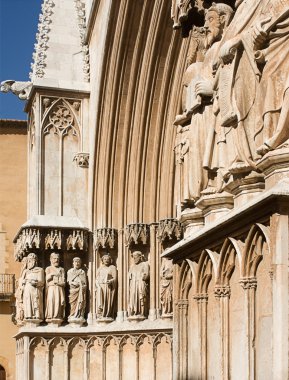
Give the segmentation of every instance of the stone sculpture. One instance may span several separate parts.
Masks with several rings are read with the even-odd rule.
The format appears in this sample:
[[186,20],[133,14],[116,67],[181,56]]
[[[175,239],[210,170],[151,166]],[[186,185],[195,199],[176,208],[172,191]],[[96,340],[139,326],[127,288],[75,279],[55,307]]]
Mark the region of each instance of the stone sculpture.
[[144,320],[148,313],[149,297],[149,263],[143,260],[143,254],[139,251],[134,251],[132,257],[134,262],[130,268],[128,276],[129,282],[129,290],[128,311],[129,319]]
[[35,324],[40,323],[43,319],[43,298],[44,276],[44,270],[37,266],[37,257],[35,253],[30,253],[27,257],[26,265],[23,269],[21,276],[19,280],[19,287],[16,292],[17,306],[18,309],[16,315],[16,319],[20,320],[29,321]]
[[32,83],[28,81],[29,82],[21,82],[13,80],[7,80],[2,82],[1,81],[0,91],[4,93],[8,93],[10,91],[14,94],[18,96],[21,100],[27,100],[29,96],[32,87]]
[[161,314],[162,318],[172,317],[173,311],[173,264],[172,260],[164,259],[161,267],[160,280],[160,290]]
[[117,271],[116,267],[112,263],[112,258],[107,254],[103,255],[101,260],[102,264],[98,269],[96,273],[96,302],[97,316],[98,320],[108,321],[108,322],[113,320],[115,313],[115,303],[117,280]]
[[67,273],[67,281],[69,285],[69,298],[70,312],[69,316],[68,321],[72,323],[82,324],[85,320],[84,321],[84,316],[86,304],[86,298],[87,280],[85,271],[81,267],[81,260],[78,256],[73,259],[73,267]]
[[51,266],[47,267],[45,271],[46,273],[46,309],[45,313],[46,321],[58,325],[62,322],[65,315],[65,276],[64,269],[61,267],[59,265],[60,258],[58,253],[52,252],[50,258]]
[[205,42],[207,49],[203,62],[195,62],[188,67],[185,73],[183,81],[184,88],[183,99],[183,114],[176,116],[175,125],[180,125],[185,129],[190,123],[189,130],[187,134],[188,146],[187,152],[183,156],[183,165],[185,173],[183,173],[183,201],[195,201],[200,197],[201,191],[208,187],[214,188],[213,193],[218,190],[219,184],[213,180],[217,175],[217,171],[222,166],[221,159],[214,148],[224,138],[219,134],[217,113],[213,106],[214,90],[214,84],[215,80],[212,69],[213,63],[218,55],[219,47],[222,36],[231,19],[233,12],[232,8],[225,4],[219,4],[213,4],[206,13],[206,21],[204,26],[206,31]]

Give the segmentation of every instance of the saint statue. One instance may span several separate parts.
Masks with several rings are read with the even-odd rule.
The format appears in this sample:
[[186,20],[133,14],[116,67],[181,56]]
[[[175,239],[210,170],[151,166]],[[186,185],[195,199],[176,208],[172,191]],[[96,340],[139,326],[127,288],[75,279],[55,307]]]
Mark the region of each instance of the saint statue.
[[115,313],[115,303],[117,280],[117,271],[116,267],[112,263],[112,258],[107,254],[103,255],[101,260],[102,264],[98,269],[96,273],[96,297],[97,319],[106,319],[113,320]]
[[214,84],[216,80],[214,76],[213,63],[218,56],[220,43],[223,35],[231,20],[233,14],[233,10],[230,6],[221,3],[215,4],[214,4],[206,11],[204,28],[205,30],[204,44],[207,50],[206,51],[203,62],[193,62],[187,69],[184,75],[183,82],[183,89],[182,114],[177,115],[174,124],[188,130],[186,137],[188,141],[188,148],[185,155],[183,153],[183,188],[181,201],[189,204],[198,200],[205,189],[209,192],[215,192],[220,191],[221,185],[218,175],[223,166],[223,156],[228,154],[223,152],[224,148],[224,136],[221,135],[219,126],[218,111],[214,105],[214,99],[215,95]]
[[172,260],[164,259],[161,267],[160,290],[160,299],[161,305],[162,317],[171,317],[173,312],[173,265]]
[[131,319],[138,318],[143,319],[147,316],[148,312],[149,298],[149,263],[143,260],[143,254],[139,251],[134,251],[132,257],[134,262],[130,268],[129,273],[129,291],[128,314]]
[[70,312],[69,316],[68,321],[73,321],[78,320],[84,322],[84,316],[86,304],[86,296],[87,280],[85,271],[81,267],[81,260],[78,256],[73,259],[73,267],[67,273],[67,281],[69,285],[69,296]]
[[24,320],[34,320],[34,322],[41,322],[43,319],[43,298],[44,276],[44,270],[37,266],[37,257],[35,253],[30,253],[27,257],[26,265],[27,263],[26,269],[23,270],[21,277],[19,280],[19,287],[17,291],[17,297],[20,302],[21,308],[17,313],[18,315],[22,313],[24,314],[22,316]]
[[46,310],[45,314],[46,320],[54,322],[61,323],[65,315],[65,276],[64,269],[61,267],[59,265],[60,258],[58,253],[52,252],[50,258],[51,266],[47,267],[45,271],[46,273]]

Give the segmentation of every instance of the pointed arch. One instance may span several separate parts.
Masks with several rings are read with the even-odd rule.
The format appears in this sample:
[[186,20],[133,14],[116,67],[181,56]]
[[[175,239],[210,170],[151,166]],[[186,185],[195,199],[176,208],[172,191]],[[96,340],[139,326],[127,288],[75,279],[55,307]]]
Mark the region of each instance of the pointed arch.
[[263,258],[264,254],[270,253],[270,241],[269,228],[259,223],[252,226],[245,242],[243,260],[241,268],[242,277],[256,277],[257,269],[259,265]]
[[[236,258],[238,260],[239,268],[241,268],[242,262],[242,253],[244,246],[242,242],[230,237],[224,241],[220,253],[220,255],[216,281],[217,285],[224,286],[228,286],[232,275],[234,271],[236,266],[235,262]],[[241,273],[238,275],[241,276]]]
[[214,275],[215,280],[217,276],[218,264],[218,258],[217,253],[212,251],[208,249],[205,249],[202,253],[199,260],[198,265],[197,277],[196,282],[196,293],[199,294],[203,294],[207,293],[208,287],[211,280]]

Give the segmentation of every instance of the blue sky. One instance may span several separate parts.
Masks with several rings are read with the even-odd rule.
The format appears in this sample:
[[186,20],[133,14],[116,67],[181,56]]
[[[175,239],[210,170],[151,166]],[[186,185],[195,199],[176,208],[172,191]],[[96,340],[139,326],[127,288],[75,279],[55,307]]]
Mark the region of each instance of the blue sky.
[[[21,81],[25,81],[29,80],[30,65],[32,61],[32,55],[36,38],[37,28],[39,16],[41,9],[42,0],[0,0],[0,81],[11,79]],[[27,119],[27,115],[23,110],[25,103],[12,94],[6,94],[0,93],[0,119]]]

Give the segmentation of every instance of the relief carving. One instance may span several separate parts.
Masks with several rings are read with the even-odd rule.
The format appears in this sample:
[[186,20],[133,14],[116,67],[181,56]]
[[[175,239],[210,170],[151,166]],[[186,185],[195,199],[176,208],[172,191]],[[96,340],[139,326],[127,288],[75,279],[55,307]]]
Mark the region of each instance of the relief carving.
[[97,317],[99,321],[109,322],[112,321],[115,315],[116,305],[117,278],[117,271],[116,267],[112,263],[112,258],[108,254],[104,254],[101,259],[102,265],[98,269],[96,273],[96,305]]
[[133,262],[134,262],[131,266],[128,274],[129,286],[128,313],[129,319],[134,320],[142,320],[146,318],[148,313],[149,305],[149,280],[150,270],[148,261],[143,261],[143,255],[140,251],[136,251],[132,253]]
[[52,252],[50,258],[51,266],[47,267],[45,271],[46,275],[46,308],[45,315],[46,321],[57,325],[61,324],[64,318],[65,314],[65,273],[63,268],[59,266],[60,257],[59,254]]
[[133,244],[137,245],[138,244],[144,244],[142,245],[148,244],[149,240],[149,226],[146,224],[141,223],[137,223],[135,224],[131,224],[127,225],[125,232],[126,239],[126,243],[129,247]]
[[117,242],[117,230],[112,228],[101,228],[96,230],[95,234],[95,238],[96,240],[95,245],[96,249],[102,248],[103,249],[112,249],[116,248]]
[[69,286],[69,299],[70,311],[68,319],[69,322],[74,324],[80,325],[84,323],[84,316],[86,305],[86,298],[87,280],[85,271],[81,267],[81,260],[78,256],[73,259],[73,267],[67,273],[67,282]]

